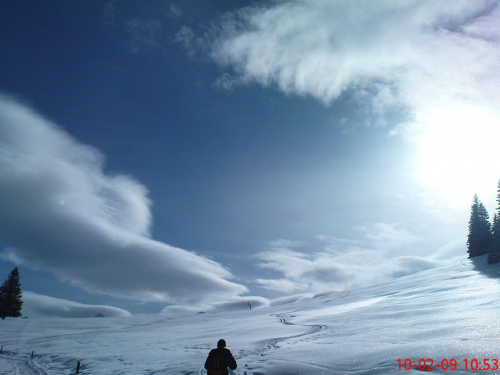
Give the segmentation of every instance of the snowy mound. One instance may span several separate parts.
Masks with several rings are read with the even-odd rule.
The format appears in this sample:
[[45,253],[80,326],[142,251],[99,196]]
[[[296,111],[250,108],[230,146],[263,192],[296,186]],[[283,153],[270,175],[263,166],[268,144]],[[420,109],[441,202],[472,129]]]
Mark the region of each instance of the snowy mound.
[[[238,363],[237,375],[375,374],[415,374],[421,372],[418,367],[420,361],[421,370],[428,370],[431,365],[434,373],[471,374],[477,369],[482,374],[497,374],[498,344],[500,324],[497,318],[500,307],[499,266],[485,266],[483,258],[475,263],[467,260],[445,267],[400,278],[388,283],[356,290],[286,299],[267,308],[177,316],[140,316],[125,318],[87,319],[9,319],[0,322],[3,350],[0,356],[0,374],[72,374],[81,360],[81,374],[203,374],[202,366],[209,351],[220,338],[225,338]],[[456,365],[453,371],[444,367]]]

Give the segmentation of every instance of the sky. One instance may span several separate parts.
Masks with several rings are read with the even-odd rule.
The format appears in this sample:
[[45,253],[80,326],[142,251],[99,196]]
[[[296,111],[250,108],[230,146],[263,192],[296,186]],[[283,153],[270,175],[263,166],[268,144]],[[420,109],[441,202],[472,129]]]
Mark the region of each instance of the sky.
[[265,305],[271,299],[289,295],[353,289],[431,268],[466,254],[467,223],[472,199],[476,193],[493,215],[500,170],[497,140],[500,135],[500,38],[498,1],[370,1],[366,0],[212,1],[6,1],[0,3],[0,277],[18,265],[24,290],[30,293],[30,301],[107,306],[125,313],[156,313],[169,309],[208,309],[216,306]]

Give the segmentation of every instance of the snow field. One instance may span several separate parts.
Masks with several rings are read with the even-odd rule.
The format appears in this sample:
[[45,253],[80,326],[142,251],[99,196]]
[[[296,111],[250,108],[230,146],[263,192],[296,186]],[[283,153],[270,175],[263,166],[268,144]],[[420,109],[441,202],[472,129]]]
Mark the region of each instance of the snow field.
[[[423,371],[399,369],[397,360],[411,359],[414,365],[421,359],[432,358],[435,363],[454,358],[459,363],[455,372],[434,367],[435,374],[471,374],[475,371],[465,371],[463,359],[500,359],[500,281],[496,276],[499,270],[498,266],[483,267],[481,258],[476,265],[468,260],[445,267],[429,270],[397,279],[387,283],[351,291],[330,293],[295,300],[260,309],[208,313],[169,317],[159,315],[98,319],[9,319],[0,322],[0,344],[5,346],[0,358],[0,374],[33,374],[68,375],[74,373],[77,361],[82,361],[81,374],[143,375],[166,374],[204,374],[202,368],[209,351],[220,338],[224,338],[238,363],[237,375],[392,374],[417,374]],[[500,371],[482,370],[480,374],[500,374]],[[31,359],[30,354],[34,350],[36,355]]]

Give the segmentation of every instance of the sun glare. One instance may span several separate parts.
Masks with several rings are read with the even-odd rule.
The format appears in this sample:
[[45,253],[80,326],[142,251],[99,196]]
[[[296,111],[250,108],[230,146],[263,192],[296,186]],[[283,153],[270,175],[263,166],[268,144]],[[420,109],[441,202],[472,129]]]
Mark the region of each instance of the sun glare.
[[475,193],[483,200],[496,196],[497,182],[500,178],[500,121],[498,117],[482,108],[470,107],[456,107],[436,109],[423,118],[423,130],[418,139],[419,152],[418,169],[416,176],[427,188],[437,193],[450,205],[454,207],[469,205]]

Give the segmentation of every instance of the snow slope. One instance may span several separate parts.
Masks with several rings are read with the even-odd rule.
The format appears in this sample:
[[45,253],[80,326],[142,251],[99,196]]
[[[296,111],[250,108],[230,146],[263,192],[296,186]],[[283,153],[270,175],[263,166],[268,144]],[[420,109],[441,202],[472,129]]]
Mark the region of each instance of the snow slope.
[[445,371],[434,366],[434,373],[467,374],[500,374],[500,371],[465,371],[464,358],[471,364],[472,359],[500,359],[500,288],[498,276],[499,266],[483,266],[464,260],[456,264],[403,277],[388,283],[346,292],[329,293],[279,304],[261,309],[197,314],[170,317],[160,316],[136,316],[127,318],[83,319],[8,319],[0,322],[0,345],[4,346],[0,358],[0,374],[74,374],[78,360],[82,363],[81,374],[200,374],[207,354],[220,338],[225,338],[238,363],[237,375],[365,374],[414,374],[422,372],[416,368],[409,371],[398,368],[397,360],[409,358],[416,364],[420,358],[431,358],[439,365],[443,359],[457,359],[457,369]]

